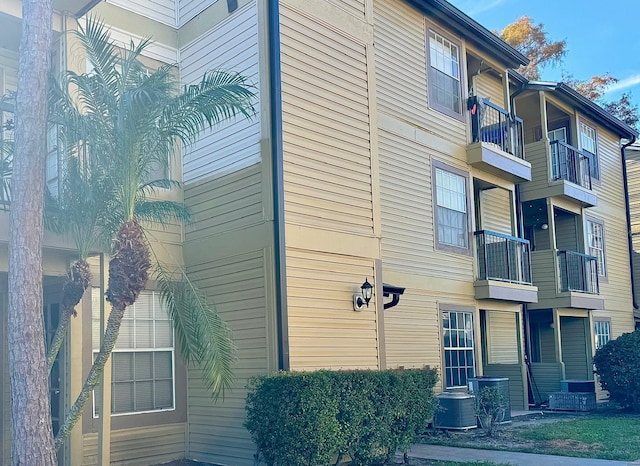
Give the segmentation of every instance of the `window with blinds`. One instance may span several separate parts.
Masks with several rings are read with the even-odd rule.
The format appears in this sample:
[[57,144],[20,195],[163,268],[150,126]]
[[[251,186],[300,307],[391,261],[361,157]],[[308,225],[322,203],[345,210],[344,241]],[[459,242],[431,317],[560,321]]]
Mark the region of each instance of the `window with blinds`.
[[595,348],[600,349],[610,341],[611,337],[611,322],[608,320],[594,320],[594,332]]
[[[111,402],[111,414],[118,415],[169,410],[173,410],[175,405],[174,372],[174,340],[172,324],[160,301],[158,292],[146,291],[141,293],[135,304],[127,308],[121,325],[118,339],[112,355]],[[93,288],[92,293],[92,340],[94,357],[99,352],[100,338],[100,304],[101,296],[98,288]],[[98,408],[94,402],[94,416],[99,416]]]

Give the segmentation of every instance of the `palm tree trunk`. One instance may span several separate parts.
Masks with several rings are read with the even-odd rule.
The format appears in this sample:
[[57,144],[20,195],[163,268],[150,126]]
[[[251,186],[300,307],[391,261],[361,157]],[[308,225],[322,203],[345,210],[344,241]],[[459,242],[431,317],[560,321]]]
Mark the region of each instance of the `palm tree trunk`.
[[[127,306],[132,305],[146,285],[150,266],[150,253],[148,244],[141,228],[134,219],[122,225],[117,235],[114,245],[114,250],[109,265],[109,287],[106,294],[107,299],[112,306],[101,347],[78,397],[68,414],[55,439],[55,445],[56,449],[60,448],[76,423],[80,419],[85,404],[101,377],[106,363],[111,354],[116,343],[121,323]],[[100,415],[110,415],[107,412]]]
[[27,465],[52,466],[57,464],[53,440],[49,398],[49,381],[45,355],[42,283],[42,257],[45,154],[47,110],[47,74],[49,70],[52,33],[52,0],[23,0],[23,8],[16,104],[16,137],[14,162],[12,203],[10,208],[9,249],[9,278],[8,342],[11,401],[12,465]]
[[[106,363],[110,356],[116,343],[120,327],[125,311],[125,307],[116,308],[112,307],[105,331],[105,335],[99,352],[92,366],[81,391],[78,397],[67,414],[64,422],[61,426],[55,439],[55,448],[59,450],[75,425],[82,415],[84,407],[92,392],[100,380]],[[101,413],[101,415],[107,415],[107,413]]]
[[76,316],[75,306],[77,306],[89,285],[91,279],[90,266],[84,259],[79,259],[73,263],[68,272],[63,288],[61,302],[62,306],[60,320],[47,354],[47,362],[50,372],[52,367],[66,335],[72,316]]

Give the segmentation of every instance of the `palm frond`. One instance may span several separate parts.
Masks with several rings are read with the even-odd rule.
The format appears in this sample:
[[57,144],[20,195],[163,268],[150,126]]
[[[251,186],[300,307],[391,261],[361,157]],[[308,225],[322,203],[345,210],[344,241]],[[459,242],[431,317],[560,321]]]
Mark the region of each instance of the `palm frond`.
[[156,276],[159,285],[161,298],[167,309],[172,320],[177,340],[182,356],[190,366],[201,368],[204,382],[215,400],[230,387],[233,380],[233,368],[235,361],[235,348],[231,336],[231,331],[213,307],[207,301],[206,297],[193,283],[182,270],[173,275],[159,265],[156,269]]
[[253,88],[241,74],[218,70],[205,74],[199,83],[187,86],[183,90],[182,94],[176,96],[166,108],[160,121],[160,126],[170,133],[172,137],[176,137],[186,144],[190,144],[202,130],[216,125],[223,121],[239,116],[250,118],[256,114],[253,105],[255,94]]
[[135,217],[141,221],[159,225],[163,228],[168,227],[171,221],[183,222],[188,224],[193,221],[191,210],[185,204],[181,202],[162,200],[145,200],[137,201],[135,207]]

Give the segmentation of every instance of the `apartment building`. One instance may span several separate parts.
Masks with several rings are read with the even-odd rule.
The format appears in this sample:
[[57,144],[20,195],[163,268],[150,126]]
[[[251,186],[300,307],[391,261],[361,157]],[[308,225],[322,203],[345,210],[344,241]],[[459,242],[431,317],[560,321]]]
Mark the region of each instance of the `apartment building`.
[[[473,375],[509,376],[512,409],[526,409],[559,389],[560,379],[592,379],[591,357],[597,345],[634,328],[621,140],[633,139],[635,132],[562,84],[529,82],[512,71],[528,59],[444,0],[216,0],[102,1],[59,0],[56,5],[54,55],[59,68],[87,69],[69,32],[88,10],[111,26],[113,38],[124,43],[149,35],[156,41],[144,58],[151,64],[178,63],[183,83],[196,82],[208,68],[239,70],[255,84],[259,100],[255,119],[228,122],[184,150],[171,175],[183,181],[182,195],[195,214],[195,225],[155,232],[154,239],[167,260],[184,265],[199,287],[207,293],[232,329],[238,352],[235,387],[223,400],[213,404],[196,368],[185,368],[174,349],[147,347],[142,353],[170,355],[171,377],[152,381],[156,388],[170,386],[161,404],[137,410],[139,380],[111,378],[112,416],[101,418],[91,405],[60,456],[62,464],[98,464],[98,450],[107,451],[113,464],[147,465],[184,457],[224,464],[253,464],[254,447],[243,424],[245,385],[251,376],[277,370],[366,369],[431,366],[440,369],[440,390],[464,387]],[[91,360],[99,293],[87,293],[52,381],[54,424],[78,391]],[[15,89],[20,21],[19,0],[0,3],[0,83],[4,92]],[[48,331],[55,326],[59,282],[74,249],[62,238],[47,239],[45,274],[46,319]],[[0,409],[4,462],[9,457],[8,390],[3,388]],[[52,191],[61,175],[54,144],[50,145],[47,181]],[[7,216],[0,210],[0,270],[6,271]],[[365,279],[374,287],[369,303],[353,303]],[[159,306],[151,283],[139,306]],[[132,349],[123,345],[116,355],[123,364]],[[6,361],[2,360],[0,386],[7,387]]]

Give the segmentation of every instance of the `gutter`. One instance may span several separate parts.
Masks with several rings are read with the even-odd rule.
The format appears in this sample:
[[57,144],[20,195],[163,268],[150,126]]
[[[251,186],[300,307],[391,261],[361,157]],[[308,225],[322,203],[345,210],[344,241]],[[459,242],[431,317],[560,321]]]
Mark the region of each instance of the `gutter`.
[[626,158],[625,149],[636,141],[637,137],[633,134],[629,142],[621,146],[621,155],[623,175],[623,180],[625,203],[625,210],[627,227],[628,245],[628,250],[630,270],[631,287],[633,308],[636,310],[640,309],[637,302],[637,295],[636,291],[633,255],[634,252],[633,247],[633,243],[631,219],[631,215],[629,201],[628,183],[627,174]]
[[270,101],[271,151],[273,195],[274,248],[275,299],[276,303],[278,370],[286,370],[290,369],[289,353],[288,330],[285,241],[284,206],[283,150],[282,111],[282,102],[280,46],[279,0],[270,0],[268,4],[268,30]]

